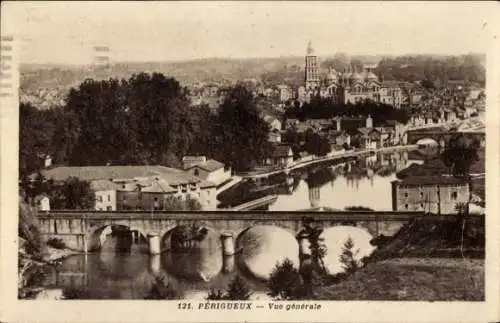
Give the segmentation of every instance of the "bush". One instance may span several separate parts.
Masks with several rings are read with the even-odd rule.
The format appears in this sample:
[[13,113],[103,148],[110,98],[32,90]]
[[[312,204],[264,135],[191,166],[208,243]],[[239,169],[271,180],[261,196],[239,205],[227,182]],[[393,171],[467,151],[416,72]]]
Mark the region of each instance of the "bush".
[[277,264],[271,273],[270,278],[268,282],[268,287],[270,291],[268,295],[275,298],[283,300],[290,300],[299,299],[303,298],[303,290],[300,275],[298,270],[294,267],[292,262],[288,259],[285,259],[281,264],[279,263]]
[[246,282],[241,276],[237,275],[228,286],[227,297],[228,300],[248,300],[252,294]]
[[226,296],[223,291],[219,290],[218,289],[216,293],[216,291],[212,289],[210,289],[208,295],[206,299],[209,300],[225,300],[226,298]]
[[67,247],[65,243],[62,239],[56,238],[52,238],[47,241],[47,245],[54,248],[59,249],[64,249]]
[[241,276],[237,275],[231,282],[228,286],[227,292],[225,293],[218,289],[216,293],[214,290],[210,290],[207,297],[207,300],[247,300],[251,297],[252,293],[248,287],[246,282]]
[[170,284],[168,282],[163,276],[156,277],[152,287],[149,293],[144,299],[149,300],[166,300],[181,299],[182,297],[180,291],[176,289]]

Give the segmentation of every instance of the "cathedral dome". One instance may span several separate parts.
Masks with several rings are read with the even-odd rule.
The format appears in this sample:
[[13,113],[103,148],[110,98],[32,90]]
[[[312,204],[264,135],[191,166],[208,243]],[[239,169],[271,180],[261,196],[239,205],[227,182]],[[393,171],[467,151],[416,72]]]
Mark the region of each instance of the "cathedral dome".
[[356,72],[351,75],[351,80],[354,81],[363,81],[363,76],[360,74]]
[[333,69],[330,69],[328,73],[326,78],[328,82],[329,81],[336,81],[338,80],[338,76],[336,71],[332,68]]
[[368,80],[374,80],[374,81],[378,80],[378,77],[372,72],[368,72],[366,78]]

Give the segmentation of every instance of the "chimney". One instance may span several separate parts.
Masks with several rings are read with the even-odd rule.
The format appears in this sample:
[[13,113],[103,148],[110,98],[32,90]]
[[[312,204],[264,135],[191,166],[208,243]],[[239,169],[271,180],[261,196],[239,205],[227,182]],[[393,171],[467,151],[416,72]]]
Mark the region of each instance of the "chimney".
[[369,129],[373,128],[373,120],[369,114],[368,117],[366,120],[366,128],[371,128]]
[[52,164],[52,159],[50,155],[46,155],[45,158],[44,165],[46,168],[51,166]]

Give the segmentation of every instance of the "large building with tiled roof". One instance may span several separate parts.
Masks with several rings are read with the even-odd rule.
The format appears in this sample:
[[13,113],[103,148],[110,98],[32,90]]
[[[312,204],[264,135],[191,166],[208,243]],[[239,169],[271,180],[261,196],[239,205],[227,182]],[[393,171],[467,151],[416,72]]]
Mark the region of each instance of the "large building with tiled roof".
[[[470,196],[470,188],[469,184],[465,179],[452,176],[449,169],[439,157],[428,160],[423,164],[412,164],[407,168],[397,173],[397,180],[392,182],[392,203],[394,211],[422,211],[437,214],[455,214],[457,205],[468,201]],[[479,152],[479,160],[471,165],[470,169],[470,173],[473,178],[472,195],[476,195],[480,199],[484,199],[484,195],[477,194],[485,184],[481,184],[481,177],[484,180],[485,167],[484,162],[484,152]]]
[[338,103],[349,103],[353,104],[367,100],[388,104],[398,108],[404,103],[403,92],[398,82],[382,82],[374,72],[376,65],[365,65],[362,71],[356,69],[351,66],[341,72],[331,68],[326,75],[320,75],[318,61],[312,48],[311,43],[309,43],[305,60],[305,89],[309,98],[318,95],[329,98]]
[[214,210],[216,206],[216,184],[212,182],[193,175],[185,171],[167,167],[156,166],[92,166],[76,167],[62,166],[42,170],[41,173],[45,178],[54,180],[56,182],[61,182],[71,177],[75,177],[81,180],[89,181],[96,197],[95,210],[110,211],[130,209],[148,210],[153,209],[162,210],[168,198],[197,199],[205,210]]
[[183,159],[183,165],[184,171],[198,178],[208,181],[212,182],[218,186],[228,181],[231,177],[231,169],[224,164],[213,159],[208,159],[204,156],[185,156]]

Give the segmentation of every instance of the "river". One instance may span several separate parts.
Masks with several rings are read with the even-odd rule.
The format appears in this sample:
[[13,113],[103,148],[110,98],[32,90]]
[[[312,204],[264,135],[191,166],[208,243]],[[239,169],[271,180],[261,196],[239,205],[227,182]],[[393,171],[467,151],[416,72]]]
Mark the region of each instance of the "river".
[[[276,227],[260,226],[245,232],[236,242],[237,250],[242,251],[234,257],[223,256],[220,240],[216,233],[209,230],[201,242],[184,250],[173,252],[165,252],[157,256],[148,255],[145,240],[131,245],[130,252],[117,252],[117,246],[121,245],[120,236],[109,236],[99,252],[69,257],[50,270],[45,283],[47,287],[65,289],[72,288],[85,292],[85,298],[96,299],[144,299],[151,290],[156,277],[161,276],[166,278],[173,294],[182,299],[206,299],[209,289],[224,290],[237,274],[244,277],[253,293],[252,299],[268,299],[265,281],[276,262],[288,258],[298,266],[298,246],[295,237],[288,231]],[[422,162],[411,159],[413,152],[400,151],[395,153],[379,154],[295,175],[294,179],[290,177],[279,186],[277,201],[270,205],[269,210],[301,210],[319,207],[325,207],[342,210],[352,206],[364,207],[379,211],[391,209],[391,183],[395,178],[396,172],[407,167],[413,162]],[[356,249],[360,250],[358,258],[369,255],[375,248],[369,242],[372,238],[368,232],[360,228],[350,227],[335,227],[326,230],[323,234],[328,250],[325,263],[330,273],[337,273],[343,270],[338,259],[343,245],[349,236],[353,239]]]

